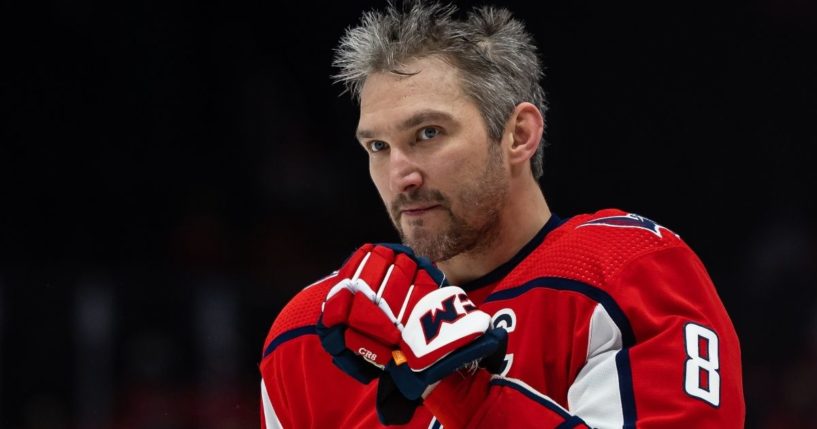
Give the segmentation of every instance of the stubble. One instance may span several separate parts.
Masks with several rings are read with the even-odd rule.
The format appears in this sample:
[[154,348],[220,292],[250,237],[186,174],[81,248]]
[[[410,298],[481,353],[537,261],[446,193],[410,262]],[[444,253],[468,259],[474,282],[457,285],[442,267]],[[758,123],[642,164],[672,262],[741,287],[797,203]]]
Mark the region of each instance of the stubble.
[[[451,199],[438,190],[423,188],[399,195],[389,206],[390,216],[404,244],[412,248],[417,255],[426,257],[435,262],[444,261],[466,252],[477,253],[489,248],[495,243],[500,234],[500,214],[507,195],[507,180],[502,169],[502,156],[497,143],[492,143],[489,151],[489,155],[485,168],[482,173],[469,183],[460,188]],[[425,225],[423,219],[413,219],[409,221],[411,233],[407,234],[402,227],[400,209],[405,205],[418,203],[438,204],[447,218],[441,228],[433,228]]]

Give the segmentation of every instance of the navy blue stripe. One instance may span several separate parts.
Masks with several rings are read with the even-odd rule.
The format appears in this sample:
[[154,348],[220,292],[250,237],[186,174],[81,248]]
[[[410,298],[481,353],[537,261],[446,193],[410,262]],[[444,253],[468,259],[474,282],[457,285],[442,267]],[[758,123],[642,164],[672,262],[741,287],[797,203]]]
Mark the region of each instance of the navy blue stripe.
[[556,427],[555,429],[571,429],[581,424],[585,424],[587,427],[587,425],[582,419],[577,416],[572,416],[571,418],[565,421]]
[[566,221],[552,212],[550,217],[546,223],[534,237],[515,255],[509,260],[485,275],[472,281],[458,286],[467,291],[472,291],[502,279],[521,262],[543,242],[548,233],[549,233]]
[[438,429],[442,428],[442,426],[440,422],[433,418],[434,420],[433,424],[431,427],[431,429]]
[[619,381],[619,387],[622,404],[623,420],[623,429],[635,429],[637,417],[632,380],[632,375],[629,356],[629,348],[624,348],[616,354],[616,364]]
[[572,291],[580,293],[601,304],[622,333],[623,349],[616,354],[616,364],[619,381],[619,387],[622,404],[622,411],[624,423],[623,428],[634,428],[637,416],[636,411],[632,380],[632,373],[629,358],[629,348],[635,344],[635,336],[630,323],[626,316],[614,299],[606,292],[593,286],[574,280],[555,277],[542,277],[530,281],[520,286],[510,289],[502,290],[489,295],[484,302],[498,301],[517,297],[531,290],[538,288]]
[[524,387],[517,384],[510,380],[502,378],[496,378],[491,380],[491,384],[510,387],[516,390],[547,408],[556,413],[565,420],[571,419],[573,416],[554,403],[545,399]]
[[262,359],[269,355],[271,353],[279,346],[283,343],[303,335],[316,334],[315,325],[309,325],[290,330],[283,333],[279,335],[274,339],[270,343],[267,347],[263,354]]
[[536,288],[544,288],[548,289],[574,291],[582,294],[601,304],[619,328],[622,334],[623,347],[629,347],[635,344],[635,337],[630,324],[624,313],[612,297],[606,292],[600,289],[575,280],[556,277],[540,277],[514,288],[506,289],[493,293],[486,298],[485,302],[489,302],[514,298]]

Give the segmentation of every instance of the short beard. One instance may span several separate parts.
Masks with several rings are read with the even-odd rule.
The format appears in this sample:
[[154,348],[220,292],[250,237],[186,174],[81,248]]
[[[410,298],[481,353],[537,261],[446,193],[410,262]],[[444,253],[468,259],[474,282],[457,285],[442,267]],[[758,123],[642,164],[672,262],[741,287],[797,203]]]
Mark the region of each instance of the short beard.
[[[453,213],[450,202],[439,190],[421,189],[400,195],[390,206],[391,217],[403,243],[413,249],[418,256],[424,256],[435,262],[444,261],[466,252],[479,253],[492,246],[500,236],[500,213],[505,201],[507,192],[507,181],[501,168],[502,158],[498,143],[492,142],[488,160],[484,172],[456,195],[459,209],[473,215],[471,224],[465,217]],[[400,223],[400,209],[403,204],[425,202],[439,204],[441,209],[447,212],[449,224],[446,230],[433,232],[423,227],[423,219],[412,220],[413,236],[407,236]]]

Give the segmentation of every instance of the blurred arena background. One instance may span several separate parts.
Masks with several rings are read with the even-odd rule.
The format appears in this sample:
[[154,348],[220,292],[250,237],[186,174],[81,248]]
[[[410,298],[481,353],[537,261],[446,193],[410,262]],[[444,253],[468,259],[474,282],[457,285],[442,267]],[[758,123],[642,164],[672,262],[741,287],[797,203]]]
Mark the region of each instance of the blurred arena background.
[[[355,23],[361,11],[383,3],[374,1],[312,2],[110,2],[106,1],[4,2],[1,9],[0,134],[0,429],[99,429],[249,428],[258,426],[258,362],[266,331],[280,308],[297,290],[335,268],[359,243],[396,239],[367,173],[367,159],[354,140],[357,108],[330,79],[332,51],[344,28]],[[675,230],[697,251],[709,269],[742,340],[748,428],[817,427],[817,237],[814,148],[817,141],[817,7],[813,1],[793,0],[623,5],[618,2],[518,2],[493,2],[510,7],[536,37],[548,70],[544,83],[550,102],[544,188],[552,208],[563,217],[610,206],[638,212]]]

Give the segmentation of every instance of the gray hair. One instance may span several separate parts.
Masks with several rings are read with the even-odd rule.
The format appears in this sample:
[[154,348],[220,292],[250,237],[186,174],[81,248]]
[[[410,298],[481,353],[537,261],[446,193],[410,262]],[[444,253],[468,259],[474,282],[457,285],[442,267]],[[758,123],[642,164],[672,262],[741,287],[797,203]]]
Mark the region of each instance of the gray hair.
[[[363,14],[359,26],[348,29],[338,45],[333,65],[340,70],[335,76],[336,82],[342,82],[359,103],[362,86],[369,74],[385,71],[405,74],[398,69],[412,59],[438,55],[458,69],[463,91],[475,101],[486,123],[488,134],[496,141],[500,140],[507,120],[520,102],[529,102],[538,107],[543,116],[548,108],[540,81],[544,75],[533,39],[521,22],[513,18],[509,10],[487,6],[472,9],[462,21],[455,18],[456,6],[418,0],[407,0],[399,8],[390,0],[385,11],[370,11]],[[533,177],[538,180],[543,172],[543,149],[546,144],[543,138],[531,162]]]

